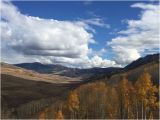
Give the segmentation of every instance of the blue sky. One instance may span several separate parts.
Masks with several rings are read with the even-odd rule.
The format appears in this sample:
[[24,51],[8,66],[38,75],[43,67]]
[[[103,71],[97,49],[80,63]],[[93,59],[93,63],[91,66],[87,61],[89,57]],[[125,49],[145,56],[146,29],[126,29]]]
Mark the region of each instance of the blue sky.
[[[33,30],[33,36],[28,35],[27,33],[32,31],[31,29],[26,30],[28,22],[32,22],[28,25],[30,25],[34,22],[39,25],[39,19],[41,19],[43,26],[39,29],[43,29],[46,20],[50,20],[52,19],[59,22],[64,21],[62,22],[68,21],[68,24],[76,22],[76,23],[80,22],[84,24],[79,27],[86,31],[86,36],[80,36],[81,38],[85,37],[88,42],[90,38],[96,42],[94,43],[86,42],[83,47],[86,47],[83,53],[82,47],[76,50],[74,47],[74,53],[80,49],[81,49],[80,57],[77,59],[70,59],[72,55],[67,56],[66,54],[61,56],[58,50],[58,54],[52,56],[44,54],[47,51],[42,51],[42,52],[44,56],[39,56],[41,60],[45,56],[45,58],[51,59],[51,63],[56,63],[55,62],[69,66],[75,67],[79,66],[85,67],[84,64],[92,64],[88,67],[100,67],[119,66],[123,66],[140,57],[152,53],[156,53],[158,50],[157,26],[159,23],[157,2],[148,2],[118,1],[110,2],[112,1],[90,2],[73,2],[43,1],[14,1],[6,7],[4,7],[8,13],[2,11],[2,18],[10,21],[12,14],[9,13],[10,10],[14,11],[13,14],[17,15],[18,21],[28,21],[24,29],[22,29],[25,24],[24,22],[20,28],[21,29],[17,29],[20,24],[12,22],[8,22],[4,30],[10,28],[12,35],[12,39],[14,39],[14,45],[3,45],[12,48],[14,53],[21,48],[26,48],[32,44],[29,38],[34,38],[38,32],[43,32],[37,29],[37,33]],[[31,60],[29,54],[37,56],[40,54],[31,53],[31,51],[21,50],[24,52],[19,53],[15,53],[19,55],[24,54],[20,56],[21,60],[17,62],[31,62],[36,60],[34,59]],[[44,41],[36,38],[38,42],[34,44],[39,45],[35,47],[43,46],[38,44],[44,43]],[[23,39],[23,43],[30,44],[25,46],[19,45],[19,39]],[[8,59],[6,54],[3,60],[12,63],[16,63]],[[58,40],[56,38],[54,41],[54,36],[47,41],[53,43]],[[15,36],[21,31],[25,31],[23,36]],[[78,60],[83,58],[87,59],[87,63],[81,62],[84,60]],[[24,17],[24,19],[18,15],[18,11]],[[39,18],[38,20],[28,20],[33,18],[28,17],[30,16],[36,19]],[[149,33],[153,35],[152,38],[148,38]],[[63,31],[61,36],[55,36],[58,39],[62,37]],[[24,38],[25,34],[29,36],[28,39]],[[64,42],[70,41],[65,37]],[[70,35],[73,37],[81,35],[76,33],[78,35]],[[89,34],[93,37],[86,38]],[[48,28],[52,31],[53,25],[50,29],[49,25]],[[13,7],[17,8],[12,10],[12,6]],[[76,41],[72,40],[71,44]],[[90,49],[92,52],[88,53]],[[153,18],[152,16],[156,17],[158,18]],[[61,40],[57,42],[59,44]],[[44,45],[42,50],[44,49],[45,45]],[[63,46],[60,46],[59,50]],[[74,61],[80,61],[77,63]],[[100,63],[96,63],[97,60]],[[45,46],[49,47],[48,44]],[[48,48],[51,49],[56,49],[54,48]],[[50,34],[46,32],[47,35]],[[153,45],[148,45],[151,43]],[[84,56],[81,54],[86,54]],[[74,26],[77,27],[77,24]],[[6,36],[3,38],[6,39]],[[145,44],[143,48],[143,44]],[[62,50],[66,50],[66,48]]]
[[[20,1],[16,1],[14,2],[13,2],[20,10],[23,14],[26,14],[32,16],[37,16],[41,18],[49,19],[64,20],[77,20],[82,19],[101,18],[103,19],[105,23],[110,25],[110,28],[105,28],[97,26],[91,26],[96,30],[96,34],[94,34],[94,38],[97,42],[97,44],[90,44],[90,47],[97,51],[104,47],[106,47],[106,41],[110,40],[117,35],[115,32],[125,28],[128,25],[123,22],[122,21],[126,19],[138,19],[140,11],[140,9],[134,9],[130,7],[132,4],[137,3],[132,1],[128,2],[127,1],[111,2],[112,1],[107,2],[101,1],[102,2],[95,1],[97,2],[91,2],[87,3],[83,2],[55,2],[51,1],[43,2],[45,1],[38,2],[34,1],[26,2]],[[102,56],[105,58],[106,57],[112,58],[112,55],[108,54],[106,54]]]

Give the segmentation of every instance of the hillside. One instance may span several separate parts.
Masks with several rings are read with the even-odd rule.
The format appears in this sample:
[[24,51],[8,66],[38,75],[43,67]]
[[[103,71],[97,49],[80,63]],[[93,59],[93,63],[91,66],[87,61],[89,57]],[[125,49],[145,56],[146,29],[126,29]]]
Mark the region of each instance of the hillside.
[[115,73],[122,70],[121,69],[121,68],[112,67],[106,68],[94,68],[84,69],[74,68],[70,68],[60,65],[49,64],[45,64],[34,62],[36,63],[27,63],[15,64],[15,66],[16,66],[30,70],[32,70],[40,73],[51,74],[59,75],[63,76],[72,77],[83,77],[84,79],[93,78],[98,75],[98,76],[102,75],[106,74],[104,75],[110,76],[110,75]]
[[1,74],[5,74],[14,76],[22,78],[36,81],[40,81],[52,83],[63,83],[76,82],[80,81],[81,78],[74,78],[63,76],[51,74],[42,74],[31,70],[27,70],[19,67],[13,66],[15,65],[11,65],[4,63],[2,63],[1,66]]
[[[31,70],[28,70],[18,67],[4,63],[1,63],[1,94],[2,110],[1,112],[2,118],[27,118],[36,112],[37,112],[52,103],[58,100],[63,99],[64,99],[68,91],[69,91],[77,86],[81,80],[79,79],[81,78],[72,78],[58,75],[48,74],[41,74]],[[28,109],[28,106],[32,106],[29,110],[36,108],[36,111],[30,112],[32,113],[24,112],[20,109]]]
[[[1,95],[2,101],[2,118],[28,118],[36,114],[43,109],[48,106],[53,105],[57,101],[66,99],[68,92],[76,88],[82,84],[92,84],[93,82],[97,82],[104,81],[108,83],[112,86],[117,86],[118,82],[122,80],[122,75],[126,74],[127,79],[133,83],[137,80],[139,76],[143,73],[145,68],[148,71],[154,84],[159,85],[159,53],[154,55],[150,55],[139,59],[133,62],[127,66],[123,68],[99,68],[83,69],[79,69],[69,68],[57,65],[45,65],[38,63],[30,63],[20,64],[16,66],[7,64],[5,63],[1,63],[1,81],[2,91]],[[46,72],[46,71],[54,70],[50,73]],[[37,66],[34,70],[34,66]],[[28,70],[24,69],[28,67]],[[31,110],[33,112],[27,112]],[[43,70],[45,68],[45,73]]]
[[121,77],[125,74],[129,81],[135,82],[135,80],[137,80],[140,75],[144,72],[144,68],[145,69],[151,74],[151,78],[154,84],[159,85],[159,54],[155,54],[151,55],[148,55],[142,58],[137,59],[139,60],[134,61],[130,64],[123,68],[123,71],[111,76],[108,81],[109,81],[109,83],[115,84],[123,78]]
[[[145,65],[147,67],[157,66],[153,71],[157,71],[155,72],[156,73],[152,72],[152,74],[157,74],[158,70],[159,58],[159,54],[155,54],[151,55],[148,55],[144,57],[140,58],[139,59],[134,61],[123,68],[117,68],[113,67],[105,68],[91,68],[87,69],[69,68],[64,66],[58,65],[49,64],[33,63],[28,63],[16,64],[16,66],[30,70],[37,71],[35,72],[42,73],[56,75],[65,76],[69,77],[74,78],[80,77],[82,81],[83,80],[86,81],[90,80],[94,80],[106,78],[106,77],[109,78],[113,75],[114,77],[114,74],[119,74],[119,75],[126,72],[127,73],[132,70],[135,71],[137,70],[137,68],[141,69],[141,73]],[[155,83],[158,83],[158,79],[157,77],[153,77],[155,78]],[[150,69],[152,69],[151,67]],[[155,65],[156,64],[158,65]],[[136,70],[133,70],[134,69]]]
[[[66,119],[141,119],[145,117],[147,119],[159,119],[159,104],[158,106],[159,101],[158,97],[159,93],[158,91],[159,79],[159,58],[153,59],[155,55],[150,55],[147,63],[145,59],[149,57],[147,56],[137,60],[130,64],[133,66],[128,69],[124,68],[123,70],[116,74],[115,74],[108,78],[106,75],[106,77],[96,81],[91,81],[78,87],[70,92],[66,100],[53,104],[48,107],[44,109],[35,116],[38,118],[45,119],[50,118],[50,119],[62,117]],[[141,100],[145,100],[145,104]],[[121,77],[125,75],[125,78]],[[146,105],[148,107],[142,107]],[[149,108],[149,112],[147,111]],[[150,77],[151,74],[151,79]]]
[[159,56],[160,54],[151,54],[153,55],[148,55],[144,57],[139,58],[139,59],[134,61],[128,65],[123,68],[127,70],[133,69],[140,66],[150,63],[154,62],[157,63],[159,62]]
[[129,81],[135,82],[138,78],[144,71],[145,68],[148,72],[149,72],[151,76],[151,80],[152,80],[154,84],[158,85],[159,83],[159,62],[158,62],[154,61],[156,62],[151,62],[140,66],[136,68],[125,71],[124,72],[113,75],[108,79],[109,83],[116,84],[121,80],[123,75],[125,74]]
[[37,63],[39,62],[35,62],[33,63],[27,63],[15,64],[15,66],[21,67],[29,70],[33,70],[40,73],[55,73],[68,70],[72,68],[68,68],[64,66],[60,65],[47,64]]

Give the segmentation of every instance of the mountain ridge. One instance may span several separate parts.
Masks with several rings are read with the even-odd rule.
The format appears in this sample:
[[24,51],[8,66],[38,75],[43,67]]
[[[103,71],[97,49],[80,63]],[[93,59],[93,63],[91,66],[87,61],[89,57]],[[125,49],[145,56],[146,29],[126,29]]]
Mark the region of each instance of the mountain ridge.
[[151,54],[144,57],[140,57],[140,58],[132,62],[126,66],[123,68],[127,70],[133,69],[137,67],[148,63],[151,62],[156,61],[154,62],[159,62],[159,58],[160,54],[158,53],[156,54]]
[[24,68],[29,70],[33,70],[40,73],[51,74],[58,74],[63,76],[72,77],[87,76],[93,77],[98,75],[103,76],[105,73],[105,76],[109,77],[113,75],[114,74],[122,72],[127,72],[125,71],[131,70],[135,68],[151,62],[159,62],[159,53],[156,54],[148,55],[144,57],[142,57],[132,62],[126,66],[122,68],[116,67],[101,68],[97,67],[91,68],[82,69],[76,68],[70,68],[65,66],[54,64],[44,64],[36,62],[32,63],[28,63],[14,64],[15,66]]
[[71,68],[60,65],[48,64],[44,64],[35,62],[33,63],[28,63],[14,64],[15,66],[23,68],[30,70],[32,70],[40,73],[51,74],[56,74],[69,77],[74,77],[85,76],[89,76],[91,75],[93,77],[91,74],[98,75],[98,74],[102,74],[106,73],[107,77],[108,76],[113,73],[121,70],[121,68],[116,67],[100,68],[91,68],[87,69]]
[[[41,107],[46,107],[46,105],[48,105],[48,101],[45,105],[43,101],[43,99],[52,100],[53,95],[54,96],[54,100],[65,99],[66,99],[68,93],[79,86],[84,84],[103,81],[107,83],[108,85],[112,85],[116,86],[119,81],[122,80],[122,76],[126,73],[126,77],[129,81],[134,83],[138,78],[144,71],[144,68],[147,68],[148,71],[151,76],[151,79],[155,85],[159,86],[159,53],[157,58],[156,56],[158,55],[154,55],[149,56],[149,60],[147,56],[137,60],[138,62],[134,61],[134,62],[128,65],[130,67],[119,68],[121,69],[109,68],[104,68],[98,69],[100,68],[84,69],[78,69],[80,71],[76,71],[77,69],[73,69],[74,71],[71,70],[65,71],[62,76],[61,74],[57,75],[54,75],[59,73],[55,72],[55,74],[48,73],[50,74],[40,73],[32,70],[28,70],[20,67],[8,64],[2,63],[1,64],[1,73],[2,95],[2,108],[3,110],[7,109],[10,110],[13,106],[17,109],[21,109],[21,106],[29,105],[33,105],[32,101],[35,101],[35,103],[39,103],[43,102],[44,106]],[[69,76],[71,76],[76,78],[67,77],[66,78],[65,74]],[[16,113],[16,111],[12,111],[12,114]],[[36,63],[34,64],[38,65],[42,64]],[[89,73],[93,73],[90,76]],[[80,77],[75,77],[76,76],[82,76]],[[109,72],[106,74],[107,70]],[[43,65],[40,67],[44,67]],[[74,72],[74,74],[71,73]]]

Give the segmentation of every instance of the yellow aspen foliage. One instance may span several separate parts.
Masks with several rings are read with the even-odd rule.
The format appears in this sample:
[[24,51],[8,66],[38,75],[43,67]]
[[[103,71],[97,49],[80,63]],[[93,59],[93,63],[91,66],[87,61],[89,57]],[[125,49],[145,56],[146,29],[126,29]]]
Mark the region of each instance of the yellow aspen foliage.
[[146,73],[146,69],[143,74],[140,76],[136,82],[135,86],[137,90],[137,93],[142,100],[146,95],[148,91],[151,87],[152,85],[151,81],[151,77],[149,73],[147,71]]
[[151,80],[151,76],[147,71],[146,69],[145,69],[143,74],[139,77],[135,85],[137,92],[138,97],[141,101],[142,99],[144,103],[144,106],[150,105],[149,104],[153,106],[154,105],[156,101],[156,97],[155,95],[158,91],[157,87],[153,85],[153,84]]
[[151,75],[148,73],[146,69],[145,69],[143,73],[138,79],[135,84],[137,98],[141,104],[141,114],[142,120],[145,116],[145,118],[149,116],[146,114],[150,111],[151,111],[157,107],[157,101],[156,94],[158,91],[157,87],[153,85],[152,81],[151,80]]
[[120,94],[121,94],[124,100],[124,104],[125,108],[127,108],[129,104],[129,83],[127,78],[126,80],[126,75],[123,75],[123,77],[121,81],[120,81],[118,86]]
[[47,114],[48,108],[45,108],[44,110],[40,112],[39,117],[39,119],[43,119],[42,120],[47,118]]
[[64,119],[63,115],[61,110],[57,110],[59,111],[55,113],[55,119],[59,120],[60,119]]
[[67,105],[68,105],[70,111],[77,111],[79,108],[79,99],[77,93],[75,91],[71,91],[68,97]]
[[107,117],[111,119],[116,118],[116,117],[118,113],[118,109],[116,109],[119,105],[119,101],[116,89],[113,87],[108,87],[108,90],[106,95],[110,97],[106,97],[106,102],[105,107],[106,105],[106,111]]

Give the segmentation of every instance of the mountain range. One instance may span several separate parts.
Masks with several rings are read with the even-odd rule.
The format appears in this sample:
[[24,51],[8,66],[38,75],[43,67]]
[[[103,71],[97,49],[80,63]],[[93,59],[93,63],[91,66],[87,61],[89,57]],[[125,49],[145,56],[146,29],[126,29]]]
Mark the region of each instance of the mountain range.
[[109,77],[113,75],[114,74],[125,72],[149,63],[154,62],[159,62],[159,54],[155,54],[151,55],[148,55],[144,57],[138,59],[129,64],[123,68],[114,67],[102,68],[91,68],[87,69],[71,68],[60,65],[48,64],[44,64],[36,62],[32,63],[28,63],[14,64],[15,66],[20,67],[26,69],[35,71],[39,73],[50,74],[55,74],[63,76],[72,77],[80,77],[80,76],[88,79],[89,78],[93,78],[97,76],[102,77]]
[[[54,98],[54,101],[50,100],[53,102],[57,100],[64,99],[70,90],[78,87],[79,85],[100,80],[104,80],[111,84],[117,84],[118,81],[120,81],[123,75],[126,74],[128,80],[133,82],[138,79],[138,75],[139,77],[145,69],[150,73],[152,81],[155,85],[159,85],[159,54],[155,54],[151,55],[148,55],[144,57],[134,61],[130,64],[122,68],[116,68],[112,67],[106,68],[93,68],[85,69],[71,68],[60,65],[47,64],[37,63],[38,62],[32,63],[24,63],[11,65],[6,63],[1,63],[1,87],[2,85],[1,92],[2,112],[2,116],[6,116],[6,113],[9,114],[18,116],[22,114],[17,112],[21,109],[26,105],[27,106],[35,101],[37,103],[41,102],[45,99]],[[46,104],[42,104],[46,105],[41,107],[45,107],[48,103]]]

